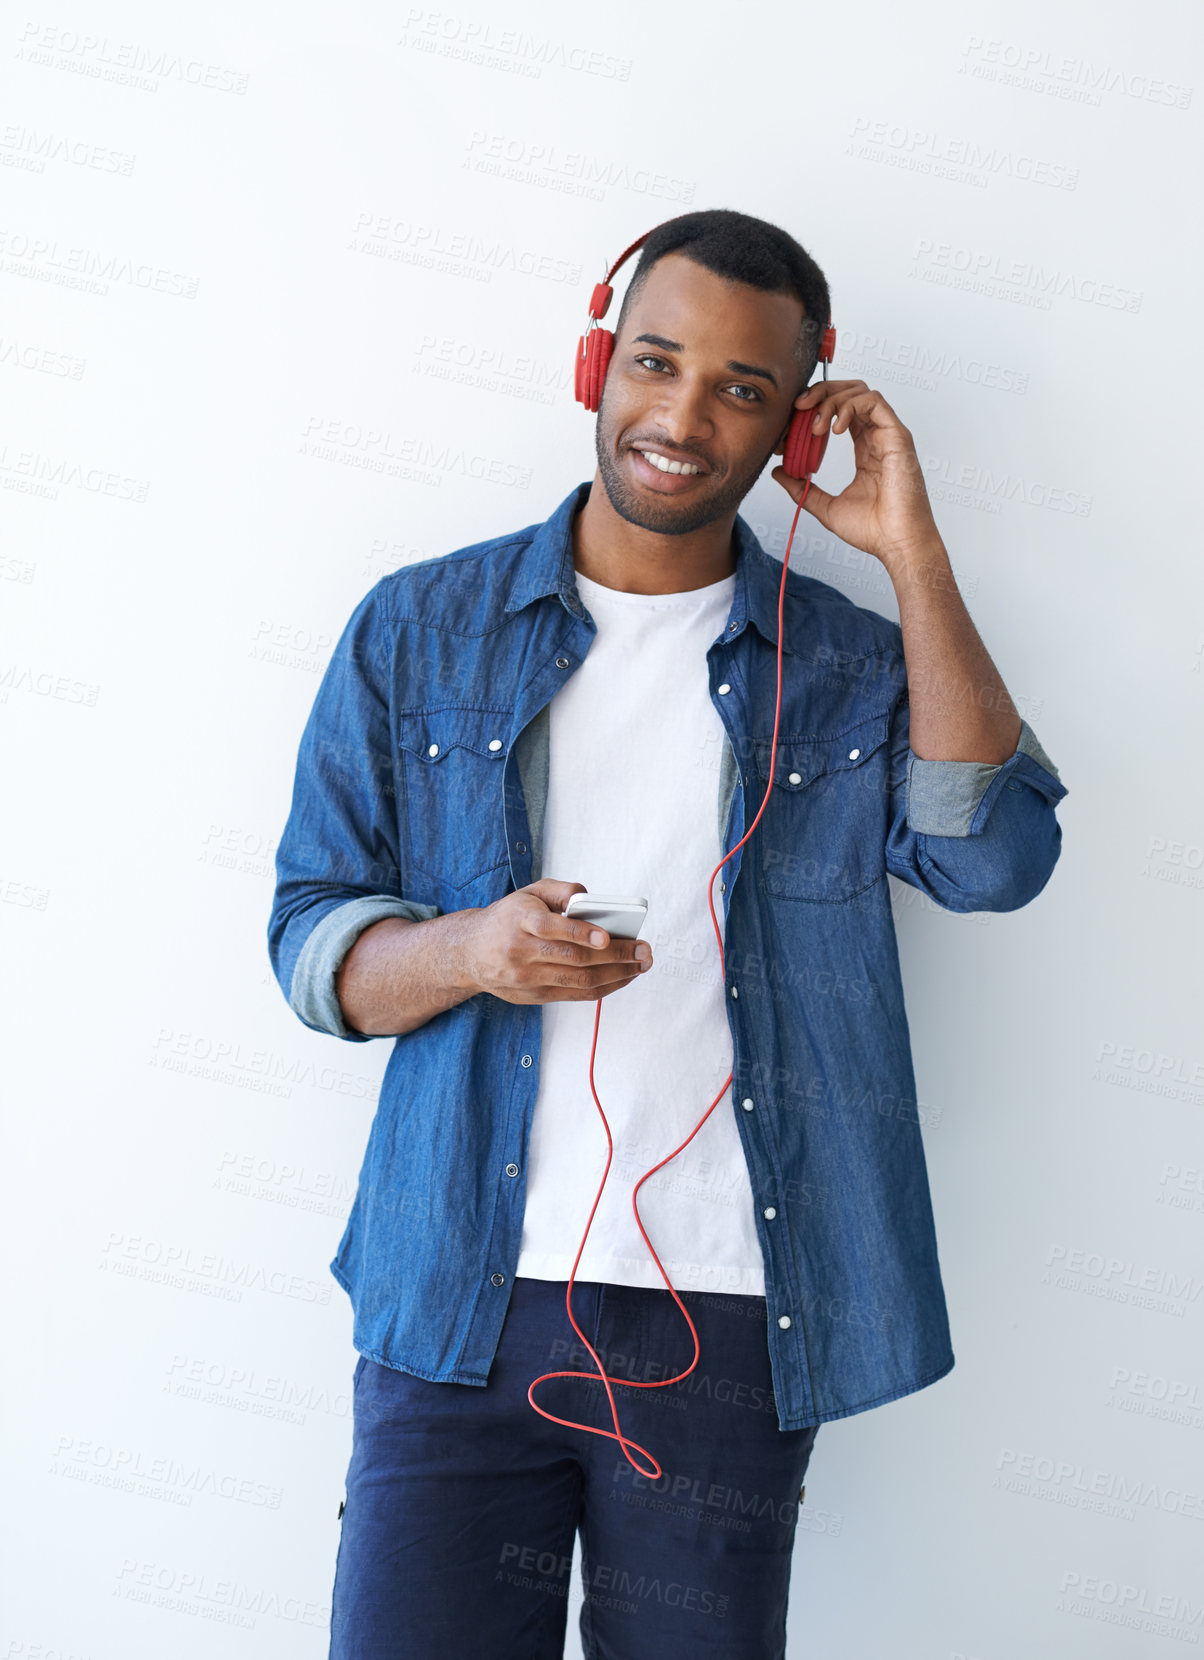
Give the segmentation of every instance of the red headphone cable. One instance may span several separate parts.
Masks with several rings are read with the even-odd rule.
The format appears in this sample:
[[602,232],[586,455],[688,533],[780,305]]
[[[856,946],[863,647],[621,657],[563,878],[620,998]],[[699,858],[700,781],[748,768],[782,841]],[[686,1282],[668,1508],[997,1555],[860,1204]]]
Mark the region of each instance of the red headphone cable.
[[[632,1189],[632,1205],[638,1229],[669,1291],[689,1327],[694,1343],[694,1358],[684,1371],[665,1380],[641,1381],[611,1378],[574,1317],[571,1300],[575,1277],[609,1173],[614,1152],[611,1131],[594,1084],[594,1066],[602,998],[596,1000],[594,1030],[589,1063],[590,1089],[605,1131],[608,1151],[606,1165],[566,1287],[566,1310],[572,1327],[596,1365],[596,1372],[564,1370],[539,1375],[528,1388],[528,1401],[536,1412],[554,1423],[617,1440],[636,1473],[656,1481],[664,1472],[652,1453],[622,1435],[612,1385],[640,1389],[666,1388],[687,1378],[701,1359],[697,1330],[676,1292],[641,1222],[637,1196],[644,1183],[681,1153],[692,1142],[727,1091],[735,1073],[730,1072],[720,1092],[687,1138],[672,1152],[644,1174]],[[537,1404],[532,1394],[540,1383],[556,1378],[601,1379],[607,1394],[614,1430],[601,1429],[551,1414]],[[781,703],[784,597],[793,535],[812,480],[808,476],[797,504],[785,551],[778,605],[777,677],[774,726],[771,746],[769,782],[760,809],[745,834],[714,869],[709,880],[708,901],[720,954],[721,974],[724,966],[723,939],[714,907],[713,886],[717,874],[751,836],[761,818],[773,787]],[[648,1461],[651,1469],[643,1469],[632,1456],[633,1451]]]

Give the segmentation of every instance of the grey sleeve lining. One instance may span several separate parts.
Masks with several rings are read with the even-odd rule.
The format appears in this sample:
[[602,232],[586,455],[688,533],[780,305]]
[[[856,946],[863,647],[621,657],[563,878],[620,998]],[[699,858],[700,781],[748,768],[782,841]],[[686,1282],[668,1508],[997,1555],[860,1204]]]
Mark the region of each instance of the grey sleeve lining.
[[[988,787],[1002,765],[944,760],[924,760],[912,755],[909,762],[907,819],[910,829],[918,833],[937,836],[969,836],[971,823]],[[1015,754],[1025,754],[1060,782],[1059,774],[1028,723],[1023,720]]]

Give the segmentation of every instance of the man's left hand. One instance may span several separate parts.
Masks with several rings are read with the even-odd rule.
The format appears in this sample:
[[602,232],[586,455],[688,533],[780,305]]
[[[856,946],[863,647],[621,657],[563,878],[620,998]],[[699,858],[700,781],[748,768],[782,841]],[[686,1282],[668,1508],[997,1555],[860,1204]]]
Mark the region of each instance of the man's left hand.
[[[818,382],[795,399],[794,408],[808,411],[833,434],[850,432],[854,444],[855,478],[835,497],[812,482],[803,505],[833,536],[880,559],[887,569],[913,555],[942,546],[912,436],[880,393],[860,380],[830,380]],[[780,464],[771,473],[796,503],[804,491],[804,481],[788,477]]]

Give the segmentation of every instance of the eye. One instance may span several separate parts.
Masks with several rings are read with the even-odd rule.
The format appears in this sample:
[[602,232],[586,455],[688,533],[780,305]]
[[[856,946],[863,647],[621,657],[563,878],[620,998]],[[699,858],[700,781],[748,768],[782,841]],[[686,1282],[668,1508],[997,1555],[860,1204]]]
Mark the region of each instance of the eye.
[[[749,403],[763,401],[762,395],[759,390],[744,384],[736,383],[728,389],[739,394],[737,401]],[[649,364],[663,368],[668,367],[666,360],[654,354],[641,354],[634,359],[635,363],[642,366]]]

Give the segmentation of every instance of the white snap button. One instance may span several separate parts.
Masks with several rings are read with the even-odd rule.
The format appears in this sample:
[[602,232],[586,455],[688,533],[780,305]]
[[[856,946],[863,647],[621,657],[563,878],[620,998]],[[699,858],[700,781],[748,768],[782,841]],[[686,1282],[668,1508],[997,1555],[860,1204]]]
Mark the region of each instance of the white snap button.
[[744,1098],[742,1102],[743,1111],[750,1112],[754,1110],[754,1102],[752,1098]]
[[738,989],[734,985],[731,989],[731,995],[733,999],[738,999]]
[[797,785],[802,782],[801,775],[796,772],[792,772],[789,776],[789,782],[793,785]]
[[726,695],[730,693],[732,687],[727,683],[723,683],[718,688],[718,695]]
[[521,1064],[523,1068],[530,1068],[533,1063],[533,1059],[530,1054],[526,1054],[521,1057]]
[[778,1326],[784,1330],[790,1328],[792,1323],[791,1319],[788,1315],[784,1315],[778,1318]]
[[488,746],[490,750],[496,752],[502,748],[502,740],[494,738],[496,739],[490,741]]
[[859,748],[854,748],[849,753],[849,759],[854,760],[858,758],[861,752]]
[[429,746],[428,755],[433,758],[439,754],[439,746],[437,743],[433,743]]
[[777,1213],[775,1207],[770,1206],[765,1208],[763,1212],[764,1219],[771,1220],[776,1218]]

